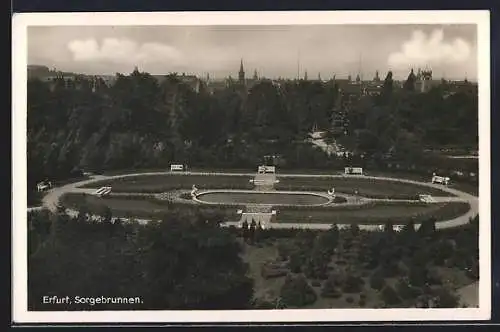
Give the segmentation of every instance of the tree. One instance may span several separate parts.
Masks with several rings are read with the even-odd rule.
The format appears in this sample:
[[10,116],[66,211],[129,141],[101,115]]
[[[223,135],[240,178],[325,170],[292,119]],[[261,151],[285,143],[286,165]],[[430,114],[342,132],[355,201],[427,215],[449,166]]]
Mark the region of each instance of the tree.
[[361,291],[364,284],[364,283],[363,279],[358,276],[349,275],[346,279],[342,288],[343,292],[348,293],[357,293]]
[[383,84],[383,94],[387,96],[391,94],[393,89],[393,77],[392,79],[393,74],[392,71],[390,71],[388,72]]
[[242,228],[241,226],[242,232],[242,236],[245,240],[248,239],[248,230],[249,226],[247,220],[245,219],[242,224]]
[[403,86],[404,89],[410,91],[414,91],[415,89],[416,77],[412,68],[411,71],[406,80]]
[[391,286],[387,285],[382,289],[382,290],[381,294],[382,298],[386,305],[392,306],[393,305],[399,304],[401,301],[401,299],[395,290]]
[[339,290],[336,285],[336,281],[334,275],[331,274],[328,278],[323,284],[321,291],[321,296],[325,298],[338,298],[342,296],[342,294]]
[[405,300],[416,299],[419,295],[423,294],[419,288],[409,285],[407,280],[403,279],[402,279],[397,282],[396,286],[396,290],[400,297]]
[[436,292],[436,299],[435,306],[438,308],[457,308],[459,305],[459,297],[456,295],[452,293],[452,291],[444,287],[440,287]]
[[350,230],[353,235],[356,236],[360,233],[360,229],[358,224],[351,224],[350,226]]
[[281,289],[280,296],[283,302],[288,307],[302,307],[313,303],[317,300],[317,296],[315,292],[309,285],[306,279],[302,276],[293,277],[289,275],[286,279],[284,284]]
[[423,236],[427,236],[431,235],[435,232],[436,228],[436,218],[432,218],[434,217],[426,219],[422,222],[420,227],[418,231],[418,233],[422,235]]
[[382,271],[378,269],[371,275],[370,280],[370,285],[373,289],[380,290],[384,287],[386,282],[385,281]]
[[[227,231],[216,226],[199,227],[191,214],[184,214],[173,211],[166,214],[163,222],[144,225],[113,225],[113,233],[107,232],[109,225],[72,218],[67,224],[57,224],[58,231],[51,235],[51,241],[37,250],[36,255],[29,256],[29,308],[48,308],[38,300],[44,294],[63,294],[85,296],[128,296],[133,297],[140,293],[144,304],[137,304],[136,309],[249,309],[253,295],[253,281],[247,277],[247,267],[240,257],[241,247],[234,237]],[[95,305],[96,309],[123,309],[124,305],[110,304]],[[68,308],[74,310],[81,309],[81,305],[74,303]]]

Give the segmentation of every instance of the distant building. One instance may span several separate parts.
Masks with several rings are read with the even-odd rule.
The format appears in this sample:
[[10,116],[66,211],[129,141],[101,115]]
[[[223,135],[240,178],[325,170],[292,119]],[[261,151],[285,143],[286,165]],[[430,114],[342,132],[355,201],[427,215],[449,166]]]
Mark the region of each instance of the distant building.
[[240,68],[238,74],[238,81],[239,83],[244,85],[245,83],[245,74],[243,66],[243,59],[241,59],[240,64]]
[[423,93],[427,92],[434,86],[441,84],[442,83],[438,80],[436,81],[432,79],[432,70],[428,69],[422,70],[419,68],[417,72],[415,86],[415,91],[417,91]]
[[188,85],[191,89],[197,93],[201,90],[200,89],[202,82],[197,76],[193,75],[187,75],[184,73],[178,77],[181,83]]

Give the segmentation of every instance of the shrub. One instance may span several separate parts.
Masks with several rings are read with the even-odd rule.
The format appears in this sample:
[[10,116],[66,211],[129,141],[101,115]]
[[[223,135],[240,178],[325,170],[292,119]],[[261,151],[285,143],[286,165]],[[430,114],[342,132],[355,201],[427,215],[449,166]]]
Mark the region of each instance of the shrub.
[[266,265],[261,266],[261,276],[266,279],[272,278],[276,278],[284,276],[286,276],[288,272],[288,270],[281,268],[277,268]]
[[321,286],[321,282],[318,280],[313,280],[311,283],[312,286],[315,287],[319,287]]
[[361,278],[357,276],[352,276],[352,275],[347,277],[344,283],[342,290],[346,293],[357,293],[361,291],[364,284],[364,280]]
[[381,290],[385,285],[385,280],[380,270],[376,270],[372,275],[370,278],[370,287],[374,288],[372,289]]
[[396,289],[400,297],[407,300],[410,299],[414,299],[418,298],[418,296],[422,294],[422,292],[419,288],[412,286],[409,285],[407,281],[403,280],[399,280],[396,286]]
[[451,291],[444,287],[440,287],[435,293],[436,295],[436,299],[435,306],[438,308],[455,308],[459,306],[459,297],[451,292]]
[[280,295],[284,303],[289,307],[302,307],[313,303],[317,300],[317,296],[315,292],[307,282],[305,278],[302,276],[293,277],[289,275],[286,279],[284,284],[281,289]]
[[366,304],[366,300],[364,299],[359,299],[358,303],[360,307],[364,307]]
[[346,298],[346,302],[349,303],[353,303],[354,301],[353,297],[349,296]]
[[382,298],[383,300],[386,305],[393,305],[397,304],[401,302],[401,299],[395,290],[391,286],[387,285],[383,288],[382,293]]
[[290,269],[293,273],[300,273],[302,269],[303,262],[303,258],[297,253],[295,253],[291,255],[290,258],[288,265]]
[[337,289],[336,285],[336,281],[333,275],[329,275],[331,276],[323,283],[323,286],[321,292],[322,297],[329,298],[338,298],[343,294]]

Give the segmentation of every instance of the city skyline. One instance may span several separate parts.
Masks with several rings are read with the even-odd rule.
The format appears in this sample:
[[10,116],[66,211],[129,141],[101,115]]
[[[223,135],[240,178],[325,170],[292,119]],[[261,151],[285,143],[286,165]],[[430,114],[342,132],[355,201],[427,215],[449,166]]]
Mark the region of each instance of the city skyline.
[[135,67],[155,75],[166,74],[173,72],[191,74],[203,77],[209,74],[211,78],[237,77],[241,59],[244,64],[245,76],[250,79],[256,70],[258,75],[273,78],[303,78],[306,71],[309,78],[317,78],[319,74],[325,81],[333,77],[344,78],[351,74],[353,80],[359,73],[363,80],[372,80],[377,70],[382,80],[390,69],[396,79],[405,79],[411,69],[432,68],[435,79],[445,78],[452,80],[477,80],[477,46],[476,25],[385,25],[259,26],[122,26],[118,27],[92,26],[70,27],[66,26],[28,27],[28,65],[43,65],[63,71],[100,75],[113,75],[117,73],[131,73]]

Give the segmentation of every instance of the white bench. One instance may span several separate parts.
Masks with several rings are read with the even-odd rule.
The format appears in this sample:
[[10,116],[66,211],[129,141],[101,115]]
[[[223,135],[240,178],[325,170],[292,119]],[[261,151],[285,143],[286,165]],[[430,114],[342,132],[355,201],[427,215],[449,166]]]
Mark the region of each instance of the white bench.
[[184,171],[185,168],[184,165],[177,164],[173,164],[171,165],[170,166],[170,171],[174,172],[175,171]]
[[261,174],[266,174],[270,173],[271,174],[275,174],[276,171],[275,166],[265,166],[263,165],[258,167],[258,173]]
[[37,191],[40,192],[50,189],[52,186],[51,182],[41,182],[37,184]]
[[111,193],[112,187],[102,187],[100,188],[94,192],[94,194],[100,197],[105,196]]
[[347,175],[363,175],[363,168],[359,167],[345,167],[344,172]]
[[422,202],[428,203],[432,203],[435,202],[435,201],[431,195],[425,194],[420,194],[419,196],[419,200]]
[[434,185],[434,183],[448,185],[450,181],[450,179],[449,177],[439,176],[434,173],[433,174],[431,181]]

